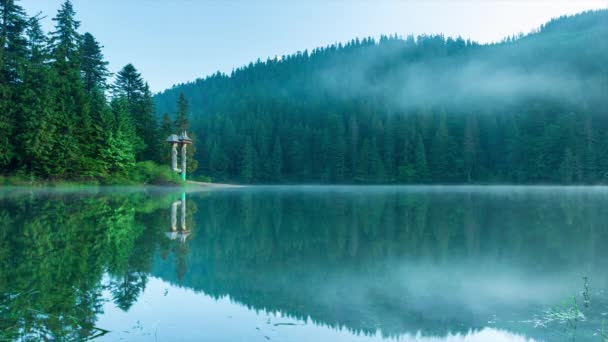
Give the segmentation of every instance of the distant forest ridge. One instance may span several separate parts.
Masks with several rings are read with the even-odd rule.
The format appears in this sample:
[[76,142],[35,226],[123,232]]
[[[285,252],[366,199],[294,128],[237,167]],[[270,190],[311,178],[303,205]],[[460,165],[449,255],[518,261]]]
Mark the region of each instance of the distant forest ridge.
[[217,180],[250,183],[498,183],[606,183],[608,179],[608,10],[598,10],[552,20],[533,33],[507,38],[499,43],[483,45],[466,40],[435,35],[414,37],[383,36],[378,41],[368,38],[297,53],[282,58],[256,62],[237,69],[229,75],[220,73],[166,90],[154,97],[158,115],[175,113],[175,104],[181,93],[189,103],[191,130],[198,139],[196,157],[199,161],[199,171]]

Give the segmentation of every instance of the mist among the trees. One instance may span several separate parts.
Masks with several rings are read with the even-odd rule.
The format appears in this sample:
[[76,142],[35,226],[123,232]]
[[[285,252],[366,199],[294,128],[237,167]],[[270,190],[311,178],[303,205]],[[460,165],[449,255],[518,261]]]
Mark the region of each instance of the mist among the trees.
[[219,180],[264,183],[282,182],[363,183],[602,183],[608,181],[608,120],[606,116],[608,109],[608,42],[608,11],[602,10],[553,20],[531,34],[507,38],[499,43],[483,45],[459,38],[436,36],[367,38],[250,64],[227,75],[219,74],[168,89],[155,97],[158,113],[173,112],[180,92],[190,103],[192,129],[200,141],[197,153],[201,172]]
[[90,33],[82,33],[73,4],[66,0],[53,18],[55,29],[45,34],[39,23],[41,15],[29,17],[17,0],[0,2],[0,175],[35,179],[63,179],[100,181],[105,183],[169,181],[172,175],[168,168],[169,148],[163,141],[168,135],[188,129],[194,143],[188,151],[188,173],[221,181],[245,183],[543,183],[592,184],[608,182],[608,39],[608,9],[554,19],[530,34],[504,38],[503,42],[483,45],[460,38],[449,38],[439,35],[413,37],[383,36],[378,40],[366,38],[249,64],[227,75],[218,73],[153,95],[134,64],[128,64],[114,76],[109,73],[100,42]]

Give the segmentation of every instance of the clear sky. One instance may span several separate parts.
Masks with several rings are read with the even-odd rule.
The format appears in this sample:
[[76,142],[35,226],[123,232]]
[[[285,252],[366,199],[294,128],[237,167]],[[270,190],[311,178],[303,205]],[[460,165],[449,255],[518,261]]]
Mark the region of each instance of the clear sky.
[[[337,42],[344,42],[356,37],[378,36],[384,34],[414,35],[443,33],[447,36],[460,36],[480,42],[498,41],[505,36],[522,32],[526,33],[552,18],[591,9],[608,8],[608,0],[390,0],[214,0],[72,0],[81,24],[81,32],[90,32],[103,44],[105,57],[110,63],[110,71],[115,72],[128,63],[133,63],[155,92],[219,71],[228,72],[251,61],[297,52]],[[63,0],[20,0],[30,16],[40,11],[48,17],[43,22],[45,30],[52,30],[52,19]]]

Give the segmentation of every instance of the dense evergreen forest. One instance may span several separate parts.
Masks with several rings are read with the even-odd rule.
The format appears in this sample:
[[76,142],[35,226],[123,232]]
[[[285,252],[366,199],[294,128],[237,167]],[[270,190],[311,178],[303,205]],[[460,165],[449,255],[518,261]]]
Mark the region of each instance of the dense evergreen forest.
[[[17,0],[1,0],[0,5],[0,175],[16,176],[31,179],[110,180],[120,182],[127,180],[141,181],[170,180],[172,175],[168,169],[158,167],[152,161],[161,161],[166,151],[161,143],[167,130],[173,133],[188,125],[186,113],[177,113],[183,120],[167,123],[161,128],[157,123],[152,95],[148,85],[134,66],[130,63],[117,73],[113,84],[108,83],[109,72],[99,43],[91,33],[78,33],[79,22],[72,4],[69,0],[64,2],[54,18],[55,30],[47,34],[43,33],[40,23],[42,13],[29,18]],[[181,105],[181,110],[187,110],[187,106]]]
[[470,183],[606,183],[608,179],[608,9],[554,19],[530,34],[505,38],[502,42],[483,45],[459,38],[446,38],[440,35],[412,37],[384,36],[378,40],[367,38],[253,63],[235,70],[229,75],[220,73],[169,89],[155,96],[157,114],[173,113],[180,93],[190,102],[192,130],[199,140],[197,154],[201,172],[220,180],[262,183],[316,182],[329,183]]

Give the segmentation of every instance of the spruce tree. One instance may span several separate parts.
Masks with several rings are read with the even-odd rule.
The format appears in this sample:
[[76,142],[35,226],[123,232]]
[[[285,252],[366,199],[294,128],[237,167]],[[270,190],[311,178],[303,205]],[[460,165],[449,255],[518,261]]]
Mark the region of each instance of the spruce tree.
[[104,60],[104,57],[100,45],[94,37],[93,35],[87,32],[83,36],[80,48],[81,52],[81,72],[85,88],[89,93],[95,89],[104,90],[106,87],[106,79],[110,74],[107,69],[108,62]]
[[562,161],[559,170],[561,181],[566,184],[572,183],[573,181],[577,180],[576,176],[577,172],[577,161],[575,156],[570,148],[566,148],[564,154],[563,160]]
[[25,63],[27,52],[27,40],[25,34],[28,24],[28,20],[22,7],[14,0],[4,0],[0,2],[0,84],[14,84],[18,79]]
[[175,128],[180,135],[183,131],[188,131],[190,128],[190,123],[188,117],[188,103],[183,93],[180,93],[177,103],[177,109],[175,117]]
[[418,182],[423,183],[428,182],[429,178],[429,174],[426,155],[426,152],[423,138],[419,133],[416,140],[414,160],[414,164],[416,179]]
[[159,154],[158,159],[161,165],[170,165],[171,159],[171,146],[165,141],[170,135],[175,134],[174,126],[173,125],[173,121],[169,115],[166,111],[163,115],[161,123],[159,129],[159,141],[157,145],[159,149]]
[[30,174],[45,177],[51,176],[48,167],[54,158],[53,149],[60,137],[56,132],[56,127],[53,117],[53,106],[54,94],[51,85],[51,73],[48,65],[49,57],[45,47],[47,41],[41,29],[38,18],[33,17],[28,22],[28,65],[26,69],[23,85],[23,90],[19,99],[22,104],[18,139],[25,143],[19,144],[20,165]]
[[104,157],[110,168],[110,173],[119,173],[124,174],[130,170],[134,165],[136,160],[135,156],[137,151],[143,149],[143,140],[137,134],[128,109],[128,102],[124,97],[113,98],[111,105],[112,119],[112,130],[108,138],[108,147]]
[[272,181],[277,182],[281,181],[282,177],[283,167],[283,152],[280,139],[277,137],[274,144],[273,148],[272,157],[272,168],[271,177]]
[[477,130],[477,122],[472,116],[468,116],[465,127],[463,149],[465,172],[466,181],[470,183],[472,182],[476,166],[477,156],[478,135]]
[[359,182],[365,182],[369,181],[370,171],[371,147],[368,139],[366,137],[363,141],[359,156],[357,160],[356,171],[356,176],[355,180]]
[[444,182],[448,180],[451,172],[450,167],[454,167],[450,163],[451,156],[449,154],[450,137],[446,121],[446,114],[442,113],[440,117],[438,126],[433,139],[432,145],[431,162],[432,160],[431,169],[431,174],[434,180],[438,182]]
[[[196,150],[196,135],[190,131],[190,122],[188,116],[188,109],[189,111],[188,103],[185,97],[181,94],[177,103],[177,110],[175,116],[175,128],[178,134],[182,134],[182,132],[187,132],[189,136],[192,140],[192,144],[187,147],[187,172],[190,174],[194,172],[198,167],[198,162],[194,157]],[[224,152],[224,148],[218,146],[216,159],[221,159],[221,168],[223,173],[228,167],[228,163],[227,158]],[[223,155],[220,158],[220,150]]]
[[144,86],[144,82],[141,75],[133,65],[134,64],[129,63],[122,68],[116,75],[115,83],[112,88],[113,96],[116,97],[125,97],[129,106],[134,107],[138,100],[141,98]]
[[144,85],[142,98],[138,109],[140,114],[139,115],[141,123],[135,127],[139,127],[137,132],[142,138],[146,146],[140,158],[146,160],[158,160],[157,152],[159,149],[159,144],[160,140],[157,121],[155,115],[155,109],[153,97],[148,85],[146,81]]
[[254,167],[253,165],[255,161],[255,151],[253,147],[252,141],[250,137],[248,137],[245,142],[245,146],[242,150],[242,154],[240,166],[240,177],[243,182],[247,183],[251,183],[254,179]]
[[154,114],[155,110],[149,86],[145,83],[137,69],[131,64],[127,64],[117,74],[114,86],[112,88],[113,96],[125,99],[127,106],[127,110],[135,129],[136,133],[142,140],[143,144],[135,150],[137,160],[157,160],[158,147],[159,139],[156,120]]
[[15,139],[15,135],[19,133],[16,130],[18,111],[17,105],[20,88],[18,81],[21,77],[26,63],[26,57],[27,43],[25,35],[25,31],[27,27],[27,20],[23,8],[13,0],[0,1],[0,121],[0,169],[6,169],[16,155],[17,151],[14,145]]
[[50,35],[50,44],[53,60],[51,65],[54,75],[52,85],[55,92],[55,102],[53,119],[56,130],[53,139],[56,143],[53,149],[55,156],[49,168],[53,174],[60,175],[77,176],[89,167],[90,161],[87,157],[93,155],[88,142],[91,131],[91,125],[90,116],[85,89],[80,74],[80,36],[77,31],[80,24],[75,18],[75,13],[71,1],[66,0],[62,5],[53,21],[55,21],[55,30]]

